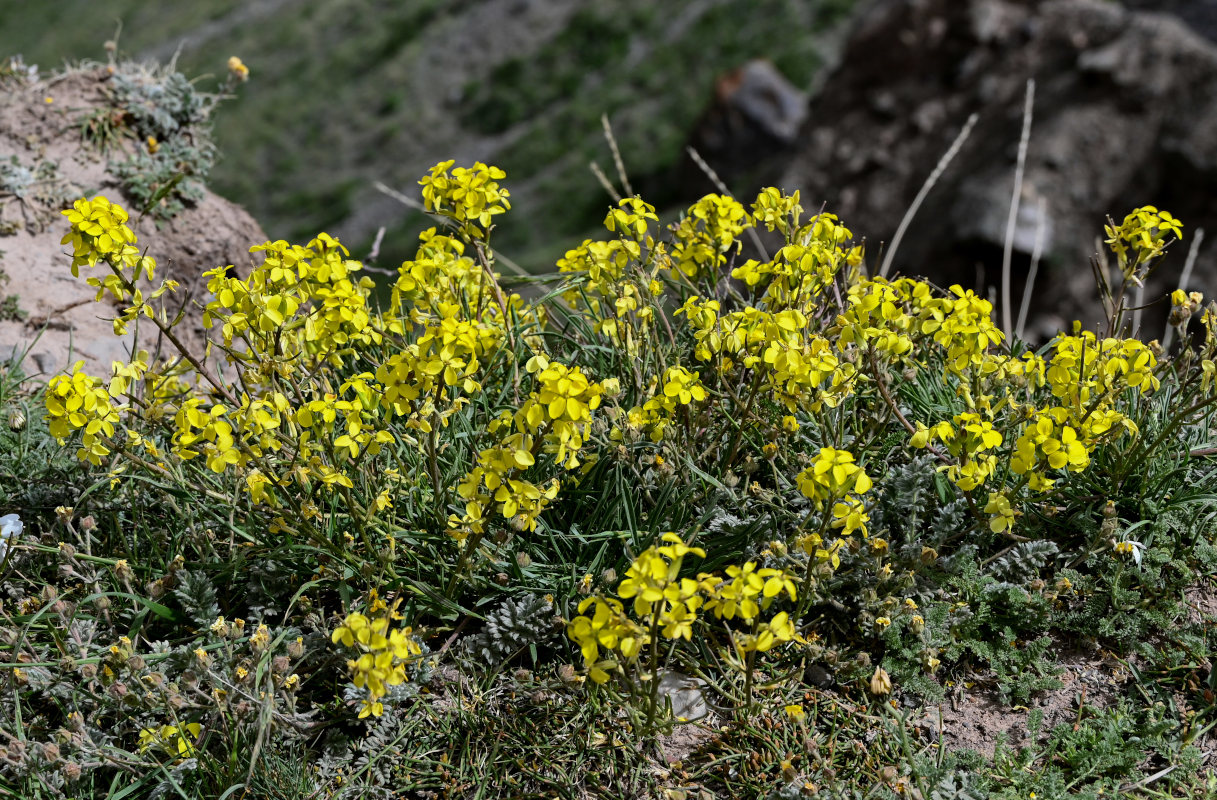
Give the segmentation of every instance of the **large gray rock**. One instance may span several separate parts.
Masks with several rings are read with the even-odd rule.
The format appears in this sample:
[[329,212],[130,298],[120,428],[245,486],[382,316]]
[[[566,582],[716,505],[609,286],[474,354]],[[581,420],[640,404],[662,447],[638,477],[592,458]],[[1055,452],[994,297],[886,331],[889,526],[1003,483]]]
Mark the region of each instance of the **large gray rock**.
[[[1092,324],[1099,316],[1089,262],[1107,214],[1119,219],[1137,205],[1155,204],[1183,219],[1189,236],[1197,226],[1217,229],[1217,47],[1171,15],[1128,10],[1108,0],[880,0],[860,13],[839,65],[812,102],[798,152],[779,181],[787,189],[802,189],[804,207],[817,208],[824,201],[877,251],[880,242],[890,240],[907,208],[971,112],[981,116],[970,138],[925,202],[899,249],[894,267],[903,273],[925,275],[942,284],[956,282],[985,291],[998,283],[1028,78],[1037,80],[1034,117],[1014,246],[1017,256],[1013,295],[1016,306],[1037,233],[1042,225],[1047,260],[1036,288],[1032,314],[1041,335],[1076,317]],[[1148,287],[1147,301],[1174,289],[1186,254],[1184,241]],[[1191,290],[1217,291],[1211,247],[1202,248]],[[1161,331],[1160,315],[1146,320],[1145,334],[1152,337]]]

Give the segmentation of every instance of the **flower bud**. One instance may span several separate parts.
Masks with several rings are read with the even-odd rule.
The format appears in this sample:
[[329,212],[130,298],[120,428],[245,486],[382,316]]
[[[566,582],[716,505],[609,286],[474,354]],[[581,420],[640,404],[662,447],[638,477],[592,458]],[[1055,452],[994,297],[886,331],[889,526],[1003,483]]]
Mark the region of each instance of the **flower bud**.
[[892,688],[892,683],[889,674],[881,667],[877,667],[870,680],[870,693],[880,696],[891,694]]

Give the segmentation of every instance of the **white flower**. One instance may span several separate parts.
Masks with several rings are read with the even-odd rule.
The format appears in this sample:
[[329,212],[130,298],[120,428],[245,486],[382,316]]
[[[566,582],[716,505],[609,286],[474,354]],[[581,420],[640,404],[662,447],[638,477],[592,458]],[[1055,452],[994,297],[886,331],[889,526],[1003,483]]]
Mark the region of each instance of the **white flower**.
[[9,545],[10,540],[15,540],[22,534],[24,527],[17,514],[9,514],[4,516],[0,516],[0,563],[4,560],[8,553]]

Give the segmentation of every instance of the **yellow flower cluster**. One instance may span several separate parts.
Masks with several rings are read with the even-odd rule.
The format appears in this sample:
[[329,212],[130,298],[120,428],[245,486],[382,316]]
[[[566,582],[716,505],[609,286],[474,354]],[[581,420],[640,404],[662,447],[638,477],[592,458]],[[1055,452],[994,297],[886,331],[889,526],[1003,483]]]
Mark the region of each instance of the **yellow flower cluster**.
[[1158,389],[1161,383],[1155,374],[1158,361],[1148,346],[1137,339],[1098,338],[1093,332],[1084,331],[1079,335],[1061,337],[1054,348],[1047,372],[1047,380],[1054,396],[1060,399],[1073,413],[1085,414],[1093,404],[1108,405],[1117,393],[1127,388],[1133,388],[1144,394]]
[[[284,370],[283,363],[305,357],[311,365],[324,361],[337,367],[359,347],[382,341],[383,332],[368,309],[367,296],[373,285],[371,278],[355,278],[362,265],[348,257],[349,253],[338,241],[323,233],[305,245],[293,245],[281,240],[253,247],[250,251],[265,253],[264,261],[245,280],[230,274],[226,266],[205,273],[213,300],[206,305],[203,324],[210,327],[218,320],[229,357],[260,369],[264,373]],[[245,345],[233,350],[235,340]]]
[[726,263],[728,252],[739,247],[738,236],[753,223],[742,205],[732,198],[716,194],[708,194],[689,208],[687,214],[673,227],[674,239],[671,255],[673,275],[680,274],[695,282],[708,275],[712,275]]
[[840,539],[826,546],[822,535],[828,526],[841,529],[842,534],[847,536],[857,531],[866,537],[869,518],[861,496],[869,492],[873,485],[872,479],[855,462],[854,456],[847,451],[826,447],[821,449],[814,462],[797,476],[796,482],[800,492],[814,503],[816,509],[822,512],[829,507],[831,511],[820,531],[803,536],[798,543],[805,552],[823,563],[830,563],[835,570],[840,564],[839,552],[845,543]]
[[381,699],[388,693],[388,688],[406,682],[406,667],[421,655],[421,647],[413,637],[411,628],[391,628],[393,615],[391,611],[382,616],[371,618],[359,612],[351,612],[331,636],[333,642],[358,651],[358,657],[347,661],[354,685],[368,693],[358,717],[382,716],[384,709]]
[[797,593],[794,576],[788,572],[770,568],[757,569],[755,562],[727,567],[724,574],[699,573],[696,579],[680,576],[686,555],[705,557],[704,549],[687,545],[675,534],[669,533],[660,538],[663,544],[653,546],[636,556],[616,592],[622,600],[632,600],[633,617],[619,599],[596,595],[583,600],[567,629],[568,636],[579,645],[588,674],[596,684],[608,682],[611,670],[635,666],[646,648],[658,646],[658,638],[691,640],[699,610],[713,613],[716,619],[741,622],[748,628],[732,632],[732,647],[739,653],[768,650],[797,636],[788,613],[782,612],[763,622],[758,618],[784,594],[793,601]]
[[119,409],[114,406],[111,395],[102,385],[101,381],[83,373],[84,361],[77,361],[71,375],[54,376],[49,382],[45,396],[49,431],[62,445],[71,433],[78,430],[82,431],[81,447],[77,451],[78,458],[98,466],[111,451],[106,442],[115,435],[115,425],[120,422]]
[[[494,293],[494,288],[482,266],[466,254],[466,244],[458,238],[438,233],[434,227],[421,232],[415,257],[401,265],[391,293],[391,310],[393,314],[407,313],[406,325],[420,325],[436,318],[449,318],[468,314],[483,322],[500,317],[502,310]],[[514,303],[519,299],[513,296],[504,300]]]
[[838,317],[839,339],[842,345],[872,346],[878,351],[894,358],[908,354],[913,349],[913,336],[919,333],[918,319],[923,311],[932,301],[932,292],[927,284],[907,278],[889,281],[882,277],[861,281],[849,287],[847,309]]
[[140,254],[134,232],[126,225],[129,216],[125,210],[102,196],[97,196],[90,200],[82,198],[75,201],[72,208],[62,212],[71,224],[71,230],[61,240],[62,244],[71,244],[73,248],[72,273],[78,277],[80,266],[92,267],[100,260],[108,262],[123,269],[132,269],[137,279],[144,272],[151,278],[155,260]]
[[[640,407],[632,409],[626,417],[632,427],[648,430],[652,441],[657,443],[663,441],[672,422],[679,408],[705,401],[707,395],[699,374],[680,366],[666,368],[660,383],[659,391]],[[620,437],[619,431],[615,436]]]
[[870,491],[874,484],[862,468],[855,463],[854,455],[846,451],[824,446],[819,452],[814,462],[797,476],[797,485],[803,495],[814,502],[818,510],[823,510],[827,503],[834,503],[851,496],[860,496]]
[[981,364],[984,355],[991,345],[999,345],[1005,338],[992,319],[992,303],[976,296],[971,290],[964,291],[959,285],[952,285],[949,290],[954,297],[935,298],[926,303],[921,314],[920,332],[932,335],[934,341],[945,349],[948,370],[958,374],[970,366]]
[[649,234],[649,221],[658,221],[654,208],[637,197],[623,199],[607,213],[604,224],[607,229],[618,234],[618,238],[608,241],[586,240],[577,248],[568,251],[556,263],[560,273],[586,276],[586,280],[574,283],[562,296],[574,308],[585,308],[590,315],[595,331],[632,354],[649,339],[654,330],[655,310],[647,300],[662,293],[663,288],[657,277],[660,266],[667,258],[662,244],[657,244]]
[[93,267],[100,261],[109,267],[109,274],[88,277],[86,282],[97,289],[95,300],[99,302],[108,291],[117,303],[130,302],[113,321],[115,335],[127,333],[127,324],[141,315],[153,320],[155,314],[148,302],[178,288],[176,281],[163,281],[146,299],[142,289],[135,284],[143,278],[153,280],[156,261],[140,252],[134,232],[125,224],[128,219],[127,211],[99,195],[91,200],[81,198],[74,203],[73,208],[62,212],[69,220],[71,227],[60,243],[73,245],[72,273],[78,277],[80,266]]
[[1182,223],[1167,211],[1159,211],[1155,206],[1144,206],[1129,213],[1118,227],[1111,220],[1104,230],[1108,237],[1106,242],[1117,257],[1119,266],[1126,276],[1131,278],[1137,275],[1141,267],[1162,255],[1167,245],[1175,239],[1182,239]]
[[557,496],[560,484],[556,477],[541,485],[522,477],[533,466],[540,451],[552,455],[557,465],[568,470],[579,468],[578,453],[583,447],[591,421],[591,414],[600,404],[603,386],[591,382],[578,366],[571,368],[539,354],[528,361],[527,370],[534,374],[538,387],[515,413],[505,412],[488,426],[488,432],[499,437],[496,444],[479,452],[476,464],[457,487],[457,493],[465,502],[465,515],[449,519],[453,534],[462,539],[470,533],[480,535],[485,532],[487,508],[493,506],[519,530],[536,530],[537,519],[547,504]]
[[454,220],[462,233],[472,238],[483,239],[487,237],[494,217],[510,209],[509,192],[499,186],[498,181],[506,177],[503,170],[477,161],[472,168],[461,167],[453,168],[454,160],[438,163],[420,182],[424,203],[427,210]]
[[954,416],[953,423],[943,422],[928,428],[920,423],[916,424],[918,429],[909,442],[914,448],[923,449],[931,442],[936,440],[944,443],[948,451],[957,461],[946,468],[946,472],[951,481],[964,491],[970,492],[986,482],[996,469],[997,458],[994,452],[1002,444],[1004,437],[994,427],[991,421],[974,412],[965,412]]
[[1078,431],[1068,423],[1069,415],[1065,409],[1057,407],[1036,412],[1017,440],[1010,464],[1014,472],[1028,477],[1030,489],[1037,491],[1046,491],[1052,488],[1054,481],[1045,475],[1050,470],[1068,469],[1073,472],[1080,472],[1090,464],[1089,450],[1085,441],[1079,438]]
[[818,411],[824,406],[835,407],[852,392],[856,371],[853,364],[842,360],[828,339],[811,332],[806,313],[793,307],[770,313],[750,306],[740,311],[719,316],[720,302],[695,296],[688,299],[676,313],[687,317],[696,339],[695,356],[700,360],[714,363],[717,372],[725,377],[737,368],[754,369],[761,379],[760,389],[792,413],[800,409]]
[[[762,294],[762,301],[771,310],[786,308],[805,308],[817,299],[846,266],[855,266],[861,262],[862,246],[847,247],[853,232],[839,223],[836,215],[821,213],[808,224],[794,231],[788,243],[768,263],[750,260],[733,270],[731,275]],[[783,204],[776,199],[774,205],[766,209],[771,231],[778,222],[773,216]],[[763,191],[754,207],[770,196]],[[779,219],[787,219],[789,215],[782,215]],[[797,213],[793,219],[797,224]]]

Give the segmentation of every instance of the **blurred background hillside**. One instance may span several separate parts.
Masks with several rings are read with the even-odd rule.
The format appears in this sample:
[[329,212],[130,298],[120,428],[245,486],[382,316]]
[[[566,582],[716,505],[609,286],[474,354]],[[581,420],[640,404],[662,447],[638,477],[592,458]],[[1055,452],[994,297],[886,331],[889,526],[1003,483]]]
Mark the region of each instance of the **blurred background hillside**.
[[[242,57],[252,78],[218,113],[215,136],[220,155],[209,188],[247,208],[271,237],[302,241],[325,229],[365,257],[380,227],[387,229],[379,261],[390,266],[410,257],[426,218],[373,188],[376,181],[416,198],[418,177],[439,160],[487,161],[505,168],[514,209],[495,232],[495,246],[532,272],[551,270],[556,257],[597,230],[611,199],[587,168],[595,160],[616,180],[600,117],[609,116],[634,190],[665,212],[665,221],[713,187],[684,154],[692,143],[745,202],[764,183],[802,192],[804,207],[834,211],[879,254],[937,163],[973,113],[977,126],[926,198],[900,247],[896,270],[989,292],[998,280],[1006,239],[1012,240],[1016,300],[1038,247],[1042,269],[1031,300],[1031,329],[1047,336],[1076,317],[1091,323],[1098,312],[1090,263],[1105,221],[1146,203],[1166,207],[1186,222],[1185,239],[1146,289],[1146,339],[1160,334],[1169,295],[1189,254],[1194,265],[1188,290],[1217,291],[1212,240],[1189,253],[1200,229],[1217,223],[1217,0],[630,0],[212,0],[175,4],[128,0],[0,0],[0,55],[19,53],[46,73],[70,61],[107,59],[104,42],[116,39],[118,57],[172,62],[206,90],[222,81],[229,56]],[[1037,83],[1024,171],[1016,170],[1029,79]],[[1011,199],[1019,198],[1010,237]]]
[[222,75],[228,56],[239,55],[253,77],[219,113],[215,136],[221,155],[209,182],[214,191],[245,206],[272,237],[298,240],[325,229],[365,255],[379,226],[388,227],[380,261],[392,265],[411,255],[424,219],[372,188],[375,180],[417,197],[417,179],[440,159],[485,160],[506,169],[515,209],[496,234],[496,244],[533,270],[549,268],[573,239],[599,225],[609,200],[587,167],[595,159],[612,174],[612,159],[602,133],[600,115],[609,114],[635,189],[660,206],[683,202],[677,175],[685,144],[712,97],[716,78],[754,58],[768,58],[795,88],[808,89],[830,57],[854,0],[695,0],[683,4],[648,0],[268,0],[201,0],[189,3],[151,3],[144,0],[0,0],[0,54],[19,53],[45,71],[86,58],[105,61],[104,42],[117,34],[119,56],[176,63],[187,76]]

